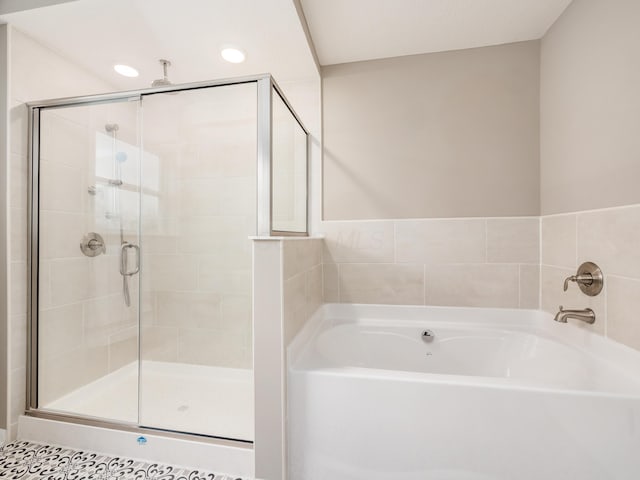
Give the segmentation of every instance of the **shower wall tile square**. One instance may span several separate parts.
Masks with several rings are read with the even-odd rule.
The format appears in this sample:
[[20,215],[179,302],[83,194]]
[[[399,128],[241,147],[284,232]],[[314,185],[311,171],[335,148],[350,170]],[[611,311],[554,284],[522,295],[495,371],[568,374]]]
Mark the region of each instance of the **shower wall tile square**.
[[243,336],[228,333],[224,335],[214,331],[199,329],[178,329],[178,362],[185,363],[235,368],[251,368],[251,360],[246,348]]
[[283,247],[283,276],[285,280],[301,273],[305,272],[322,263],[322,241],[318,239],[300,240],[302,239],[286,240]]
[[354,222],[324,222],[322,226],[322,232],[325,236],[324,263],[388,263],[394,261],[394,236],[393,223],[384,221],[365,222],[358,221]]
[[155,324],[159,326],[191,328],[215,329],[221,318],[221,296],[217,294],[208,292],[154,291],[156,313],[155,318]]
[[576,260],[577,254],[577,250],[576,215],[570,214],[566,215],[558,215],[542,217],[541,222],[542,255],[541,264],[550,265],[561,267],[577,268]]
[[478,263],[486,261],[486,223],[484,219],[427,219],[423,220],[395,221],[396,251],[396,262],[401,263],[420,263],[424,264],[443,263]]
[[539,240],[540,222],[538,217],[515,219],[503,219],[495,218],[487,219],[487,261],[494,263],[507,263],[538,264],[540,259],[540,244]]
[[309,317],[323,304],[323,270],[321,264],[316,264],[308,273],[306,277],[306,288],[307,296],[306,315]]
[[300,238],[281,239],[281,256],[283,279],[283,342],[286,347],[323,302],[323,273],[322,256],[323,240],[316,238]]
[[306,274],[303,272],[285,280],[283,288],[284,295],[283,308],[283,312],[284,322],[286,326],[284,330],[285,334],[284,339],[285,344],[289,343],[300,329],[306,320],[307,316],[307,291]]
[[164,362],[178,362],[178,328],[174,327],[154,326],[145,326],[141,328],[140,347],[140,355],[142,360],[148,360]]
[[193,291],[197,290],[198,284],[198,258],[192,255],[180,254],[175,255],[158,255],[150,257],[147,266],[147,274],[150,278],[150,284],[152,290],[159,291]]
[[424,304],[424,274],[422,265],[398,264],[341,264],[340,269],[340,296],[342,302],[357,303],[405,304],[418,305]]
[[340,303],[339,288],[339,265],[332,263],[325,263],[322,265],[323,271],[323,301],[329,303]]
[[221,332],[229,332],[249,336],[251,335],[252,327],[251,293],[244,295],[224,295],[220,304],[221,312],[220,319],[216,326]]
[[519,289],[519,304],[520,308],[531,309],[540,309],[540,264],[534,265],[519,265],[519,276],[520,280]]
[[[186,212],[179,218],[180,226],[179,244],[181,253],[204,255],[224,254],[233,256],[232,262],[245,260],[248,255],[250,260],[250,245],[247,237],[255,232],[255,223],[249,223],[247,218],[242,216],[224,216],[220,217],[196,216],[187,216]],[[231,262],[230,266],[236,264]]]
[[79,246],[80,241],[86,233],[90,231],[88,227],[89,220],[86,214],[80,213],[72,213],[43,210],[40,215],[39,222],[40,224],[41,240],[39,244],[40,258],[45,259],[79,257],[81,253]]
[[200,290],[210,292],[221,294],[251,294],[251,279],[252,275],[250,269],[224,269],[212,267],[205,259],[199,264],[198,284]]
[[519,293],[519,265],[468,264],[464,265],[443,264],[441,265],[426,265],[426,305],[518,308],[520,304]]
[[[86,345],[92,345],[104,343],[108,343],[109,335],[131,327],[137,324],[137,309],[134,301],[130,307],[125,306],[121,294],[117,294],[106,297],[93,298],[83,303],[84,327],[84,336]],[[134,299],[136,294],[132,289],[131,293]]]
[[194,216],[213,216],[222,214],[221,205],[221,201],[219,192],[220,188],[220,181],[215,178],[190,178],[181,180],[179,184],[179,204],[182,211]]
[[90,265],[86,258],[74,258],[72,259],[63,259],[50,262],[50,273],[51,297],[52,305],[57,306],[66,304],[79,302],[88,298],[90,286],[87,281],[89,274]]
[[77,303],[55,308],[41,311],[39,319],[40,329],[40,334],[42,338],[46,338],[46,342],[41,342],[39,350],[40,358],[44,361],[48,361],[48,359],[62,355],[76,348],[83,343],[83,311],[82,304]]
[[171,235],[162,236],[160,235],[148,235],[144,237],[144,250],[146,255],[169,254],[178,254],[178,237]]
[[256,180],[255,176],[245,176],[243,177],[237,177],[221,178],[218,186],[219,192],[220,211],[225,215],[240,216],[246,216],[253,217],[257,203]]
[[612,339],[633,348],[640,350],[640,319],[638,313],[640,310],[640,279],[633,279],[614,276],[611,275],[607,277],[608,286],[607,303],[607,335]]
[[138,326],[136,325],[117,332],[108,336],[108,358],[109,360],[108,371],[113,372],[133,362],[137,361],[138,357],[138,347],[139,343],[138,330]]
[[[87,158],[91,158],[96,154],[91,151],[89,128],[89,119],[85,110],[72,108],[44,111],[41,116],[43,123],[47,127],[42,134],[41,139],[42,158],[53,163],[80,169],[87,168]],[[71,119],[63,116],[71,114]]]
[[[77,369],[85,364],[87,357],[85,351],[81,348],[77,348],[42,363],[39,367],[39,401],[41,405],[45,405],[59,398],[69,392],[83,385],[86,380],[85,372]],[[71,376],[69,372],[75,372]]]
[[43,161],[41,163],[41,175],[46,181],[41,182],[40,195],[41,208],[44,210],[49,210],[81,213],[83,210],[84,196],[86,196],[86,187],[82,170],[78,168],[59,164],[51,160]]
[[577,216],[578,262],[581,263],[587,260],[595,261],[603,270],[607,274],[624,276],[636,278],[640,275],[640,250],[638,241],[640,237],[640,205],[627,207],[580,213]]

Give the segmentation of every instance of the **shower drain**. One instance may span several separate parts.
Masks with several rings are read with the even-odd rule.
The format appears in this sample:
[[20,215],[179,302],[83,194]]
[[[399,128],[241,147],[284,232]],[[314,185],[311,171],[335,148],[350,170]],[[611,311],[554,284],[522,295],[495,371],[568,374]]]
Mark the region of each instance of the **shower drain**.
[[189,406],[187,405],[182,405],[177,408],[177,410],[180,412],[184,412],[188,410],[189,408]]

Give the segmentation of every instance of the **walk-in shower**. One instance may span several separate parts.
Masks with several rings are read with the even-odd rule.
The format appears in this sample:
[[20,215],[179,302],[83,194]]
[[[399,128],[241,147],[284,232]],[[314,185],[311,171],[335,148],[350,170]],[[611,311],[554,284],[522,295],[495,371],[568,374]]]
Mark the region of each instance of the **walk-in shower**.
[[270,75],[238,79],[166,86],[137,91],[30,103],[31,220],[30,247],[30,358],[27,414],[131,428],[149,428],[247,441],[253,441],[252,270],[250,235],[307,234],[307,133]]

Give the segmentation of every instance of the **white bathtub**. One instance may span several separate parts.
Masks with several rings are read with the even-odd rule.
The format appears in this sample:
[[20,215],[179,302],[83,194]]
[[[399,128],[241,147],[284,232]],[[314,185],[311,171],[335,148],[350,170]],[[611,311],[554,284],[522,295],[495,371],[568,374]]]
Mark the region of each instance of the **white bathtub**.
[[[525,310],[337,305],[325,305],[292,343],[288,354],[289,478],[293,480],[408,479],[592,480],[640,478],[640,353],[568,324],[559,324],[542,312]],[[435,334],[429,343],[422,340],[422,332],[428,328]]]

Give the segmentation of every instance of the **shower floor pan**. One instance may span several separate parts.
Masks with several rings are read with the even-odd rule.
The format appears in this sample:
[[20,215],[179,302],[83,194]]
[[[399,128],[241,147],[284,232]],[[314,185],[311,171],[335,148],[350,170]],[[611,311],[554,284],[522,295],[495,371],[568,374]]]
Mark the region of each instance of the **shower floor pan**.
[[143,361],[140,370],[136,361],[43,406],[46,410],[129,423],[140,424],[141,426],[241,440],[253,441],[254,429],[253,374],[251,370],[151,361]]

